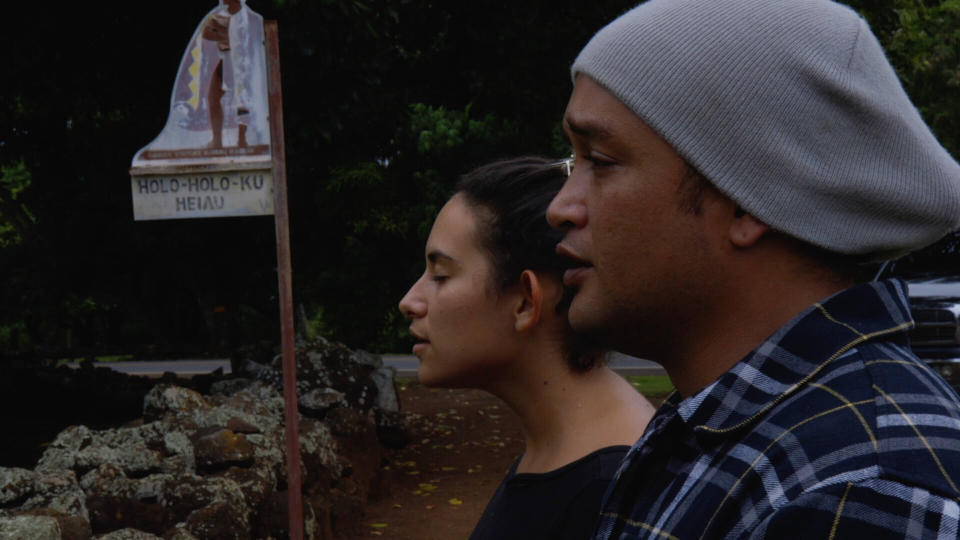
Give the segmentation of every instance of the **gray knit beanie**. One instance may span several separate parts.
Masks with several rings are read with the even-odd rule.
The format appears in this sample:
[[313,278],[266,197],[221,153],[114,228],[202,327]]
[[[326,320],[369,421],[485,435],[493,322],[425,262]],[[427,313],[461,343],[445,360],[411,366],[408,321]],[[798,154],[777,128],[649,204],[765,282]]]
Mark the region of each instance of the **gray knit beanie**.
[[572,75],[585,74],[609,90],[720,190],[746,210],[775,229],[829,250],[881,260],[923,247],[960,226],[960,166],[936,140],[908,98],[868,25],[852,9],[824,0],[651,0],[629,11],[596,34],[573,63]]

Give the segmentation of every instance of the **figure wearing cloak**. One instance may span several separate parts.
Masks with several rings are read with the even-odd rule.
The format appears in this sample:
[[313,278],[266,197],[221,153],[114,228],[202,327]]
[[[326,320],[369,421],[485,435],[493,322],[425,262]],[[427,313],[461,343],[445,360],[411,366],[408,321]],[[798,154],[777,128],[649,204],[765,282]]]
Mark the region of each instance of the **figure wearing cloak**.
[[165,127],[159,136],[135,155],[133,165],[144,165],[154,160],[191,157],[223,156],[223,147],[237,147],[228,154],[233,157],[269,153],[269,133],[263,22],[262,16],[247,8],[245,0],[220,0],[219,5],[207,14],[197,27],[182,58],[172,93],[170,112]]

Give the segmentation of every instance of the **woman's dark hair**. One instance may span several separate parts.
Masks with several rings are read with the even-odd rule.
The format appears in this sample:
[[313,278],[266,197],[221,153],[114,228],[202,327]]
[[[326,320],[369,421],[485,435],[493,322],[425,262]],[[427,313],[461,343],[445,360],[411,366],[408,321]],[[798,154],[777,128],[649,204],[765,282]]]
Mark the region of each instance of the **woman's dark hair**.
[[549,226],[546,220],[546,209],[565,181],[566,176],[557,162],[535,157],[522,157],[491,163],[480,167],[462,176],[457,184],[455,194],[462,194],[469,205],[478,210],[478,233],[481,245],[489,252],[492,261],[494,283],[499,291],[517,283],[523,270],[529,269],[561,277],[565,268],[563,261],[554,251],[564,233]]
[[[564,234],[548,225],[545,212],[551,201],[563,186],[567,176],[562,162],[536,157],[522,157],[489,163],[461,176],[454,193],[462,195],[469,206],[477,210],[479,243],[489,253],[492,264],[492,278],[498,291],[519,283],[521,273],[527,269],[551,275],[560,280],[568,266],[554,249]],[[576,371],[586,371],[598,362],[601,355],[584,343],[583,339],[571,334],[566,347],[569,366]],[[558,312],[564,310],[569,304],[570,295],[568,291],[557,308]]]

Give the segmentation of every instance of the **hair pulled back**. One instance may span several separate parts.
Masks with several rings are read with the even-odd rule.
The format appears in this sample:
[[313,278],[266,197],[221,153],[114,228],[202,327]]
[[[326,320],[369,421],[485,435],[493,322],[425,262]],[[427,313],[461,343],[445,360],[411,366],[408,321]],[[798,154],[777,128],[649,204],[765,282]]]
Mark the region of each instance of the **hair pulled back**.
[[565,266],[554,250],[564,234],[548,225],[545,217],[547,208],[564,183],[566,176],[556,162],[537,157],[521,157],[491,163],[480,167],[462,176],[457,184],[455,193],[463,196],[468,204],[478,211],[478,233],[481,244],[491,256],[495,286],[501,290],[518,283],[523,270],[528,269],[561,277]]
[[[562,274],[569,266],[554,250],[563,236],[562,232],[549,226],[546,217],[546,209],[567,178],[562,162],[529,156],[488,163],[462,176],[456,186],[455,195],[462,195],[466,203],[476,211],[478,223],[477,232],[479,243],[488,252],[491,261],[493,285],[499,292],[519,283],[522,272],[529,269],[562,280]],[[571,368],[577,371],[584,371],[596,364],[600,356],[571,332],[566,342],[567,359]],[[558,313],[569,305],[569,293],[557,307]]]

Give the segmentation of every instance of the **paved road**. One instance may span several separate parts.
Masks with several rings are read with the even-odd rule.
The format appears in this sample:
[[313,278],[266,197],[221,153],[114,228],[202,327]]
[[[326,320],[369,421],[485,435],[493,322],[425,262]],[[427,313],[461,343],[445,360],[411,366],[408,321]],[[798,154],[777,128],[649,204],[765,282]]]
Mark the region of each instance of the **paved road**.
[[[182,376],[189,376],[210,373],[222,368],[225,373],[231,373],[231,367],[228,359],[182,359],[180,360],[132,361],[100,362],[93,363],[95,367],[106,367],[122,373],[141,376],[158,377],[167,372],[173,372]],[[78,368],[77,362],[67,363],[68,367]]]
[[[95,363],[95,367],[107,367],[117,371],[133,375],[159,377],[165,372],[173,372],[179,375],[196,375],[212,372],[221,367],[226,374],[231,372],[230,362],[226,359],[184,359],[182,360],[140,361]],[[617,372],[627,375],[664,375],[665,373],[661,366],[653,362],[615,353],[609,365]],[[414,355],[392,354],[384,354],[383,359],[385,364],[395,367],[399,377],[415,377],[419,360]],[[77,363],[70,363],[70,367],[77,367]]]
[[[650,361],[632,357],[618,353],[612,353],[610,364],[613,369],[619,373],[626,375],[665,375],[666,373],[660,365]],[[418,360],[414,355],[387,354],[382,356],[385,364],[395,366],[400,377],[411,377],[416,375]]]

